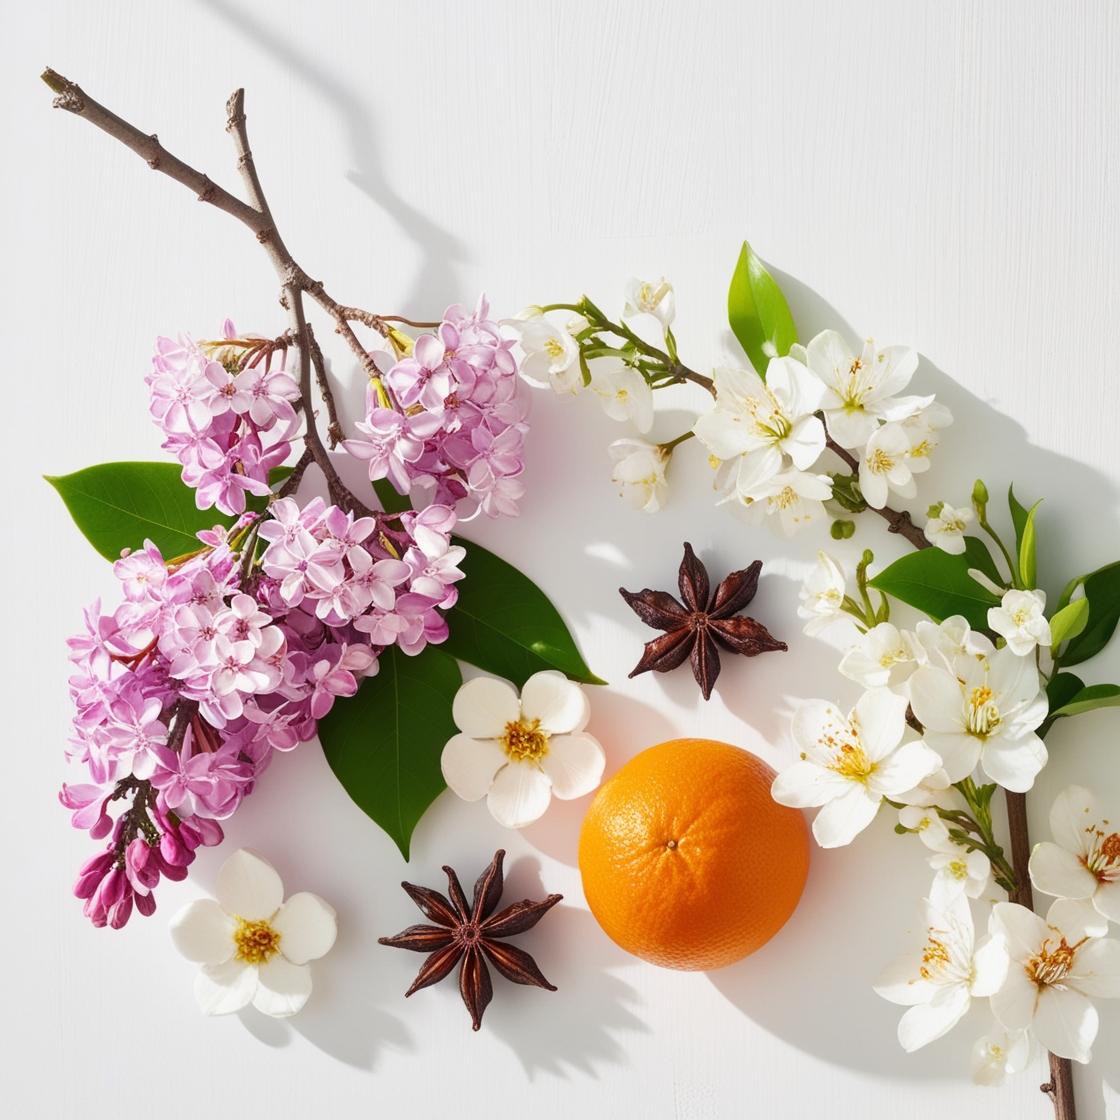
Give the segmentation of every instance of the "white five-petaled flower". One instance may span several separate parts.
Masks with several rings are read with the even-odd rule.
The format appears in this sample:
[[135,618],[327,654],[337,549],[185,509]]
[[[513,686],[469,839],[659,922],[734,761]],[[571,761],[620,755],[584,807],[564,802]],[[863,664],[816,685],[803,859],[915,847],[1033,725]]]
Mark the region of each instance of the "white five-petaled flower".
[[1114,998],[1120,996],[1120,941],[1091,937],[1082,923],[1083,910],[1061,899],[1051,906],[1045,919],[1017,903],[996,903],[992,915],[992,932],[1002,935],[1011,961],[1004,983],[991,997],[992,1010],[1002,1025],[1012,1031],[1030,1028],[1039,1042],[1054,1054],[1083,1063],[1088,1062],[1099,1025],[1099,1016],[1089,997]]
[[979,763],[989,778],[1015,793],[1028,791],[1048,758],[1046,747],[1035,731],[1048,713],[1046,694],[1040,690],[1035,663],[1006,648],[981,656],[957,655],[947,666],[934,663],[919,668],[909,680],[910,700],[916,718],[924,726],[926,743],[939,754],[952,783],[968,777]]
[[940,506],[936,515],[929,518],[924,528],[924,535],[929,542],[944,551],[954,555],[961,555],[965,549],[964,532],[975,516],[970,507],[956,508],[943,501]]
[[824,384],[825,390],[821,403],[830,436],[844,448],[855,448],[865,445],[881,422],[899,421],[914,415],[933,402],[933,397],[897,397],[905,389],[917,367],[918,357],[913,350],[903,347],[891,347],[878,351],[872,340],[867,340],[859,357],[835,330],[825,330],[808,343],[806,350],[808,366]]
[[971,630],[968,622],[963,616],[955,615],[945,619],[939,624],[924,619],[918,622],[915,631],[916,638],[931,663],[940,665],[951,666],[957,657],[986,657],[993,653],[995,647],[985,635]]
[[977,850],[969,850],[945,837],[939,849],[931,852],[928,862],[935,873],[929,896],[932,903],[937,906],[945,907],[961,896],[976,899],[981,897],[988,888],[991,875],[991,864],[988,856]]
[[1049,646],[1051,642],[1050,625],[1044,614],[1046,595],[1043,590],[1022,590],[1012,589],[1004,592],[1000,607],[989,608],[987,616],[989,627],[1004,638],[1007,647],[1020,656],[1031,654],[1037,646]]
[[969,1009],[973,997],[991,996],[1005,980],[1008,963],[1006,951],[998,938],[986,939],[976,946],[973,920],[969,904],[963,896],[958,897],[940,908],[931,901],[925,904],[926,927],[922,943],[888,967],[875,985],[875,991],[888,1001],[908,1007],[898,1025],[898,1041],[907,1052],[912,1052],[943,1036],[959,1022]]
[[1120,923],[1120,822],[1107,818],[1100,812],[1093,794],[1083,787],[1070,786],[1058,795],[1051,809],[1050,823],[1053,842],[1044,841],[1035,845],[1029,864],[1030,876],[1035,887],[1044,893],[1064,899],[1088,900],[1105,921],[1099,932],[1106,933],[1108,920]]
[[651,388],[642,373],[621,361],[610,359],[599,359],[590,363],[591,375],[590,389],[599,397],[607,417],[619,421],[632,420],[640,433],[648,432],[653,422],[653,404]]
[[600,742],[584,731],[591,709],[583,688],[552,670],[536,673],[527,680],[519,696],[508,682],[481,676],[465,683],[454,697],[452,715],[459,732],[447,743],[441,758],[442,773],[449,787],[462,799],[475,802],[485,797],[493,818],[508,828],[521,828],[543,816],[553,795],[566,800],[584,796],[600,784],[606,760]]
[[1024,1030],[1008,1031],[997,1026],[977,1040],[972,1047],[970,1062],[973,1080],[976,1084],[992,1086],[1002,1084],[1007,1074],[1019,1073],[1027,1067],[1032,1049],[1030,1034]]
[[934,803],[926,805],[906,804],[899,810],[899,825],[916,833],[926,847],[934,851],[941,851],[949,841],[948,827],[938,813]]
[[576,393],[583,385],[579,362],[579,346],[569,330],[560,328],[539,313],[524,319],[507,320],[507,324],[518,330],[523,356],[520,369],[523,375],[538,384],[549,385],[558,393]]
[[883,688],[866,692],[846,718],[833,704],[823,700],[808,700],[799,707],[792,721],[792,735],[801,758],[775,777],[771,794],[777,802],[797,808],[821,807],[813,822],[813,834],[823,848],[848,845],[874,819],[884,796],[892,798],[913,787],[941,765],[937,755],[920,741],[901,743],[905,728],[906,699]]
[[824,428],[816,414],[824,388],[804,365],[790,357],[770,359],[765,380],[755,371],[724,367],[714,371],[716,408],[698,418],[693,430],[712,455],[723,461],[741,458],[740,472],[757,486],[780,472],[788,460],[799,470],[807,470],[819,457],[825,446]]
[[614,464],[611,477],[612,481],[618,488],[620,496],[629,504],[640,511],[653,513],[661,509],[668,491],[667,470],[670,453],[660,446],[636,439],[621,439],[612,443],[608,449]]
[[721,502],[732,500],[737,497],[751,519],[776,517],[784,533],[789,535],[823,517],[825,512],[823,502],[832,496],[832,482],[831,477],[793,469],[784,470],[758,483],[745,476],[746,457],[739,460],[739,470],[733,480],[734,488]]
[[631,278],[626,284],[626,300],[623,317],[629,317],[642,313],[649,314],[657,318],[664,329],[668,329],[675,315],[675,295],[672,285],[663,278],[653,282]]
[[186,905],[172,920],[170,930],[175,946],[184,957],[201,965],[195,981],[195,997],[202,1011],[211,1015],[233,1013],[250,1004],[274,1018],[293,1015],[304,1006],[313,988],[308,962],[323,956],[333,947],[337,931],[335,910],[316,894],[300,892],[284,900],[282,878],[268,862],[249,850],[239,850],[226,859],[218,873],[217,899],[198,899]]
[[[888,423],[877,428],[870,437],[859,461],[859,488],[870,508],[880,509],[885,506],[892,491],[904,498],[912,498],[916,493],[916,484],[913,477],[918,463],[910,458],[911,446],[909,438],[900,424]],[[928,468],[928,461],[923,461],[922,469]]]
[[844,616],[843,606],[846,584],[844,574],[835,561],[825,551],[819,551],[818,562],[805,579],[799,592],[798,616],[805,620],[804,631],[808,636],[815,636],[836,620]]
[[842,657],[838,667],[841,674],[867,688],[886,687],[901,691],[920,663],[925,661],[926,655],[912,633],[902,630],[889,622],[882,622],[868,630]]

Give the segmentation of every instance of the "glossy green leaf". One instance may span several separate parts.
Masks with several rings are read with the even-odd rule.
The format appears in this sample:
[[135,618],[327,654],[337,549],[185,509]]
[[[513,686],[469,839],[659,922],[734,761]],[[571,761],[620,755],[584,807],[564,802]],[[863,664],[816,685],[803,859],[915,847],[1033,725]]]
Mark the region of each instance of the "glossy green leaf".
[[742,248],[731,282],[728,295],[728,315],[731,328],[756,370],[764,377],[770,358],[787,354],[797,340],[797,330],[787,302],[780,288],[747,242],[743,242]]
[[[215,510],[198,510],[194,491],[182,482],[178,464],[159,462],[115,462],[95,465],[64,476],[46,476],[46,480],[56,489],[80,531],[102,556],[115,561],[124,549],[140,548],[146,538],[152,540],[167,560],[200,548],[196,533],[220,525],[228,527],[236,520]],[[280,468],[269,475],[274,485],[290,474],[290,468]],[[266,499],[249,498],[249,508],[263,509]]]
[[1001,574],[986,542],[978,537],[965,536],[964,540],[965,546],[964,558],[967,562],[967,567],[979,570],[989,577],[995,583],[1002,586],[1006,578]]
[[447,615],[451,635],[442,648],[465,662],[520,685],[534,672],[551,669],[559,670],[573,680],[593,684],[605,683],[588,668],[571,634],[555,607],[539,588],[517,569],[482,547],[465,540],[456,541],[468,550],[460,566],[466,576],[459,586],[459,600]]
[[1046,688],[1049,710],[1051,714],[1055,712],[1085,688],[1084,682],[1075,674],[1066,672],[1058,672],[1051,679]]
[[[987,610],[1000,601],[968,574],[969,568],[979,568],[980,549],[970,543],[976,538],[966,538],[966,553],[954,556],[937,548],[928,548],[907,554],[890,565],[870,581],[870,586],[920,610],[937,622],[954,615],[963,615],[974,629],[987,628]],[[975,541],[985,553],[981,542]]]
[[318,725],[319,738],[331,769],[356,804],[389,835],[407,861],[411,836],[420,818],[445,786],[440,767],[442,748],[457,731],[451,716],[453,699],[462,681],[456,659],[434,645],[411,658],[394,646],[382,651],[378,675],[364,680],[355,696],[338,700]]
[[1113,707],[1120,706],[1120,686],[1113,684],[1098,684],[1085,687],[1062,705],[1059,709],[1052,711],[1052,717],[1066,717],[1105,707]]
[[1019,579],[1024,589],[1034,589],[1037,585],[1036,554],[1036,515],[1039,503],[1035,503],[1028,512],[1019,541],[1018,562]]
[[1079,635],[1086,627],[1089,617],[1089,601],[1083,597],[1069,603],[1054,614],[1050,620],[1051,640],[1051,647],[1055,648],[1062,643]]
[[1120,620],[1120,562],[1115,562],[1088,575],[1083,582],[1084,595],[1089,604],[1089,617],[1084,630],[1067,644],[1061,655],[1062,665],[1077,665],[1094,656],[1104,648],[1112,637]]

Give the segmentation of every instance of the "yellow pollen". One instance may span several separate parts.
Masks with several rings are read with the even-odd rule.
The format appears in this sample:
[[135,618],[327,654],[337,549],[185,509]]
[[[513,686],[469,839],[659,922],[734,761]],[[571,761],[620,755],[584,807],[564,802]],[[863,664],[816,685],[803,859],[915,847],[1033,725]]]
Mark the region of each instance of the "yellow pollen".
[[866,460],[868,468],[874,473],[886,473],[893,469],[895,464],[894,459],[883,450],[877,447]]
[[1077,951],[1089,937],[1084,937],[1073,945],[1069,945],[1063,935],[1057,947],[1052,950],[1048,948],[1050,944],[1050,939],[1044,940],[1037,955],[1026,964],[1027,974],[1033,982],[1040,986],[1054,985],[1063,980],[1071,971]]
[[922,953],[921,964],[918,974],[925,980],[930,980],[946,966],[950,963],[950,954],[944,943],[931,935]]
[[787,486],[777,493],[768,499],[768,504],[771,510],[784,510],[796,505],[799,500],[799,496],[792,487]]
[[248,964],[263,964],[273,957],[279,950],[281,935],[265,920],[250,921],[239,917],[237,927],[233,936],[236,947],[236,959]]
[[540,730],[539,718],[528,721],[523,718],[515,722],[507,723],[505,731],[499,741],[505,752],[510,759],[517,762],[537,762],[548,754],[548,734]]
[[932,447],[928,439],[921,441],[911,448],[910,455],[913,458],[927,458],[932,450]]
[[969,696],[966,718],[966,728],[968,732],[981,738],[986,738],[998,727],[1002,718],[997,706],[993,701],[995,696],[988,686],[978,686],[973,689]]
[[716,456],[711,453],[708,457],[708,464],[711,469],[715,470],[719,468],[722,461]]
[[829,768],[847,779],[858,782],[865,783],[875,769],[875,764],[870,761],[859,741],[840,743]]
[[961,859],[957,859],[952,861],[947,865],[947,869],[954,878],[958,880],[964,880],[967,876],[967,864],[965,860]]
[[1102,830],[1093,829],[1094,840],[1089,853],[1084,860],[1086,868],[1102,882],[1110,882],[1120,878],[1120,833],[1113,832],[1106,836]]
[[561,358],[564,354],[564,348],[561,342],[555,338],[549,338],[544,345],[544,349],[551,358]]

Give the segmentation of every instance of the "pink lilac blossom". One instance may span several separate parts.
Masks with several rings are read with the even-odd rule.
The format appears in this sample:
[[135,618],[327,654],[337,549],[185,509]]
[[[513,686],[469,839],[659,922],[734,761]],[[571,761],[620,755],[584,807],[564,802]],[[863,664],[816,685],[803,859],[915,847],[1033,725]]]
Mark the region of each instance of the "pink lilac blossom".
[[[134,911],[150,915],[156,906],[153,891],[162,878],[182,878],[198,846],[221,842],[221,825],[250,793],[276,751],[286,751],[311,738],[337,698],[353,696],[363,678],[376,675],[380,650],[394,642],[410,655],[448,637],[443,612],[455,602],[463,548],[450,542],[456,511],[435,505],[419,513],[360,517],[315,498],[302,506],[289,497],[274,501],[265,521],[246,514],[233,529],[201,532],[199,552],[169,563],[149,540],[113,565],[123,597],[111,613],[95,602],[86,612],[84,632],[69,641],[74,719],[69,758],[85,768],[86,780],[64,785],[59,796],[76,826],[107,845],[81,869],[74,889],[94,925],[120,928]],[[264,547],[254,565],[244,564],[244,552],[256,537]]]
[[384,351],[373,354],[389,403],[374,384],[367,393],[367,416],[357,426],[361,435],[342,444],[350,454],[367,462],[370,480],[388,478],[400,494],[412,494],[415,506],[430,503],[457,508],[462,520],[483,513],[489,516],[516,516],[523,491],[524,445],[528,400],[520,381],[511,341],[503,337],[497,323],[490,319],[487,301],[483,297],[473,312],[457,305],[449,308],[435,333],[418,337],[411,355],[395,362]]
[[147,381],[150,392],[150,413],[165,435],[164,448],[180,459],[183,481],[195,489],[199,509],[215,508],[230,515],[245,511],[247,495],[264,496],[269,493],[268,472],[286,460],[299,423],[293,404],[299,397],[298,383],[284,370],[285,349],[278,355],[260,339],[240,339],[229,320],[224,324],[222,341],[200,344],[188,338],[159,338]]

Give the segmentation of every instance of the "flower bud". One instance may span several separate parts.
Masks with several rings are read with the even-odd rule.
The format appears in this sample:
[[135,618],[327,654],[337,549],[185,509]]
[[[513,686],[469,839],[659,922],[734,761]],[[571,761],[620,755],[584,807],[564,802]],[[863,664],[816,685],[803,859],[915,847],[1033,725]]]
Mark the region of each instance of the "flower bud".
[[854,534],[856,527],[854,521],[848,520],[834,520],[830,527],[830,533],[833,539],[838,540],[850,539]]
[[972,503],[977,513],[978,518],[984,519],[986,511],[986,505],[989,499],[989,493],[986,486],[982,480],[977,479],[974,485],[972,493]]

